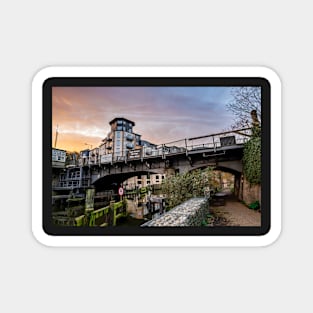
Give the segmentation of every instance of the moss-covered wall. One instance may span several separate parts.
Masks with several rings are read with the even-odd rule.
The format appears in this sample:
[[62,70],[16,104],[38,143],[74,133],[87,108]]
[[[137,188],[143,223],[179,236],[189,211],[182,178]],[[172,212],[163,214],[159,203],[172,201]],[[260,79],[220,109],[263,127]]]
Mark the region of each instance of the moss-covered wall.
[[258,200],[261,205],[261,185],[259,184],[252,184],[250,183],[243,177],[241,180],[240,188],[239,193],[239,198],[240,200],[245,202],[248,205]]

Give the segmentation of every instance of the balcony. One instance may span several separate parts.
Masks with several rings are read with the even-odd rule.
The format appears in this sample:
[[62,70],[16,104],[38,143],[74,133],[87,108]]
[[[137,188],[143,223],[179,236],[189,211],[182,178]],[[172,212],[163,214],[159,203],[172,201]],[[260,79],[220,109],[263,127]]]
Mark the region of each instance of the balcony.
[[134,139],[134,135],[130,134],[127,134],[126,137],[127,140],[132,141]]

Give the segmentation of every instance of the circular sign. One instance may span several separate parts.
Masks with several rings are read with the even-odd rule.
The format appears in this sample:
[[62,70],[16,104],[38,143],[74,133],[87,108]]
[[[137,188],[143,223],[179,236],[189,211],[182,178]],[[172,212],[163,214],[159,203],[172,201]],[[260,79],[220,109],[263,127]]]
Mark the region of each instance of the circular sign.
[[118,193],[121,197],[124,193],[124,190],[121,186],[118,190]]

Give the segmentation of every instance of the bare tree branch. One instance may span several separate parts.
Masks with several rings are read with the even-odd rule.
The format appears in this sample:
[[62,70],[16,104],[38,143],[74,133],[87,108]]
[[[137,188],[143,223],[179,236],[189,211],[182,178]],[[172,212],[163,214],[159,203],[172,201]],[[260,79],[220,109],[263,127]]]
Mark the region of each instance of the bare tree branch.
[[261,121],[261,87],[234,87],[231,92],[233,98],[226,106],[228,111],[232,112],[234,115],[234,124],[230,126],[233,129],[244,127],[251,126],[251,114],[250,116],[251,111],[255,110],[260,121]]

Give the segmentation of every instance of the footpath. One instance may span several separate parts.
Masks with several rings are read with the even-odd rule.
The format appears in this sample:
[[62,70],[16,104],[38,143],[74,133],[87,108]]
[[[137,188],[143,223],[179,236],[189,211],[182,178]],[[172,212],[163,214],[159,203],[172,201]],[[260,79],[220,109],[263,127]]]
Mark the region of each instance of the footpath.
[[261,213],[248,208],[243,204],[236,199],[229,196],[225,201],[225,205],[219,206],[210,206],[210,213],[215,217],[214,226],[261,226]]

